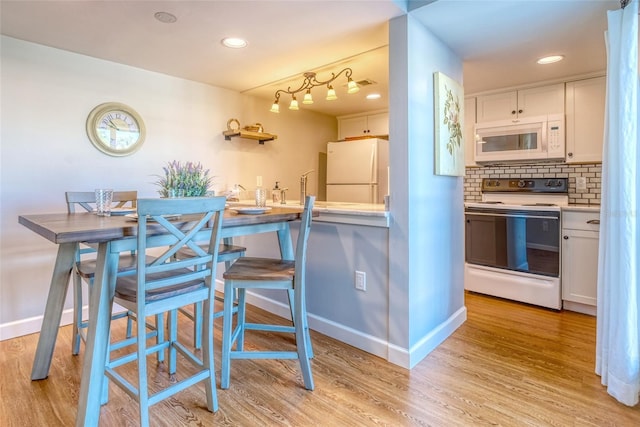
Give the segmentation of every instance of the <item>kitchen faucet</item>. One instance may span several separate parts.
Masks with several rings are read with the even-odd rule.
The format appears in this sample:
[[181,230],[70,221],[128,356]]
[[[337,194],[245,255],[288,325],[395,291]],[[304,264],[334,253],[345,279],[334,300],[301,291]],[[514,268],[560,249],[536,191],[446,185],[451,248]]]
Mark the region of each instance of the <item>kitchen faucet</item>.
[[311,169],[301,175],[300,184],[300,205],[304,205],[307,194],[307,182],[308,174],[309,174],[315,170]]
[[240,184],[234,184],[234,188],[230,190],[225,193],[228,201],[236,201],[236,202],[240,200],[240,190],[247,190]]

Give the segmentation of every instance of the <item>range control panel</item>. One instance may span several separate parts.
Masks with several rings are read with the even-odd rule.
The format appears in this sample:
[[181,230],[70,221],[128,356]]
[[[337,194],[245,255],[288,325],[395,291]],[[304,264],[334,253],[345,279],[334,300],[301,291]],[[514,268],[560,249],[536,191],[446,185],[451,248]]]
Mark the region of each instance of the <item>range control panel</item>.
[[547,193],[568,193],[568,178],[524,178],[520,179],[504,178],[485,178],[482,182],[482,192],[524,192]]

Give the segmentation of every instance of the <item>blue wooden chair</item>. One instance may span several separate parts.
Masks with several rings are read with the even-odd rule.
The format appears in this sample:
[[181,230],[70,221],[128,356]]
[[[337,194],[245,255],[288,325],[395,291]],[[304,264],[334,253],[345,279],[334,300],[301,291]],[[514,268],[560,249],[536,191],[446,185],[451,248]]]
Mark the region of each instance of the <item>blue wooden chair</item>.
[[[82,281],[86,282],[90,292],[92,287],[96,270],[95,247],[87,245],[78,245],[76,251],[76,259],[73,270],[74,314],[72,345],[72,355],[79,354],[81,342],[86,340],[86,330],[88,326],[88,319],[83,319],[83,290]],[[90,212],[94,209],[95,201],[95,192],[65,192],[68,213],[76,213],[76,208],[82,211]],[[137,201],[137,191],[116,191],[113,195],[114,207],[120,208],[129,207],[135,210]],[[135,252],[122,254],[119,260],[118,273],[125,274],[134,270],[136,265],[136,259]],[[133,317],[131,312],[124,312],[113,314],[112,320],[127,317],[127,337],[131,336],[132,323]],[[158,328],[162,339],[163,328]],[[162,317],[161,316],[157,324],[162,325]]]
[[[225,203],[225,197],[198,197],[171,199],[138,199],[137,253],[152,257],[151,263],[139,256],[134,275],[119,276],[116,280],[114,301],[133,312],[140,318],[168,311],[168,340],[148,347],[144,324],[137,322],[137,336],[124,341],[137,345],[137,351],[108,361],[105,367],[105,375],[139,403],[141,426],[149,425],[149,407],[201,381],[205,381],[208,409],[213,412],[217,410],[218,404],[216,392],[213,347],[214,283],[219,247],[219,236]],[[177,368],[176,357],[178,352],[194,365],[196,372],[151,395],[148,388],[147,355],[166,351],[169,355],[169,375],[174,376]],[[201,359],[178,340],[177,308],[203,302],[202,355]],[[121,375],[116,368],[137,360],[138,370],[137,387]],[[186,246],[192,251],[193,256],[177,258],[175,254]],[[210,237],[206,252],[198,244],[205,236]],[[173,223],[164,216],[178,213],[182,217]],[[152,233],[147,234],[147,226],[155,228]]]
[[[305,275],[307,246],[315,197],[307,196],[305,202],[295,253],[295,260],[243,257],[237,260],[223,275],[225,282],[224,295],[232,295],[234,291],[238,291],[237,321],[234,329],[232,326],[233,302],[231,298],[224,298],[223,320],[221,388],[228,389],[230,381],[230,367],[232,359],[298,359],[306,389],[314,390],[310,361],[313,355],[308,326],[305,295]],[[246,323],[246,289],[278,289],[287,290],[293,326]],[[245,330],[294,333],[296,341],[296,351],[262,350],[244,351]]]
[[[225,262],[225,270],[229,268],[232,263],[240,257],[245,256],[246,248],[241,246],[233,245],[231,239],[224,239],[224,242],[220,244],[218,254],[217,263]],[[196,349],[201,349],[202,317],[202,303],[195,303],[190,311],[180,307],[179,311],[188,318],[193,321],[194,329],[194,345]],[[179,259],[186,257],[193,256],[193,251],[189,248],[183,248],[175,255]],[[214,313],[214,319],[222,317],[223,313],[221,310]],[[215,298],[218,301],[223,302],[224,298],[216,295]],[[207,245],[200,245],[201,248],[206,251]]]

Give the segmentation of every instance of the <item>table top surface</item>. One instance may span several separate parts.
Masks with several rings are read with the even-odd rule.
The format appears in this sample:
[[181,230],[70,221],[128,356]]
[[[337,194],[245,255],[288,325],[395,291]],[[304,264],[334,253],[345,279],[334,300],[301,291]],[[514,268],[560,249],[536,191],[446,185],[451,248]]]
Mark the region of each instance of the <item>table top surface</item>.
[[[85,212],[81,213],[56,213],[23,215],[19,215],[19,223],[38,234],[54,243],[87,242],[105,241],[136,236],[138,223],[135,219],[127,216],[120,216],[100,217],[92,213]],[[275,223],[300,219],[302,212],[298,209],[274,207],[263,214],[240,214],[231,209],[225,209],[222,228]],[[172,221],[176,223],[188,221],[188,215]],[[148,223],[149,228],[153,229],[153,223]]]

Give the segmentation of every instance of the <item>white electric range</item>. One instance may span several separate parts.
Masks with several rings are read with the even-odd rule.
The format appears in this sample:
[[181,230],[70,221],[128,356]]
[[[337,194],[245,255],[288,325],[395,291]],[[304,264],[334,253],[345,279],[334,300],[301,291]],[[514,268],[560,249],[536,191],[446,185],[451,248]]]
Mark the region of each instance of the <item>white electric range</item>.
[[482,183],[482,201],[465,203],[465,289],[477,292],[555,309],[561,309],[560,259],[560,242],[561,228],[560,219],[561,207],[568,205],[568,178],[539,178],[511,179],[502,178],[498,179],[484,179]]

